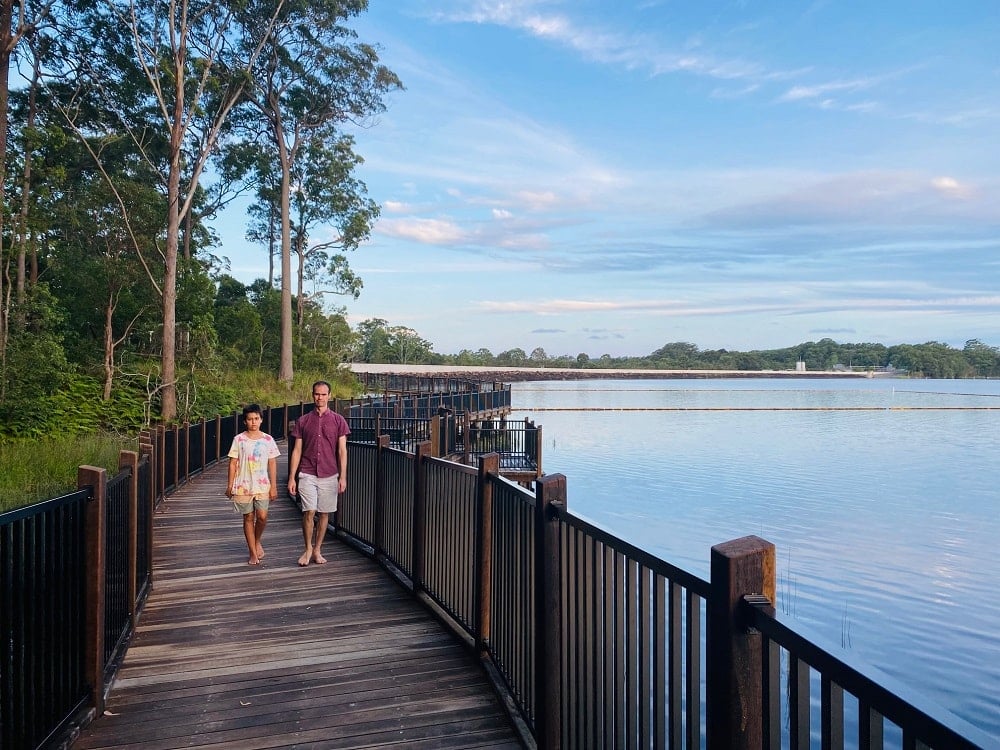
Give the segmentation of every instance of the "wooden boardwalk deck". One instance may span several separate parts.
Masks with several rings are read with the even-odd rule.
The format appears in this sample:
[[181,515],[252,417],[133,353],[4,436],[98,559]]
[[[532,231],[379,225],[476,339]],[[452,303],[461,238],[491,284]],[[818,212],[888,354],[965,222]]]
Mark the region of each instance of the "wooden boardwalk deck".
[[264,540],[266,556],[261,566],[249,566],[240,518],[224,496],[225,464],[220,462],[167,498],[156,515],[154,585],[132,643],[107,702],[106,713],[84,729],[72,747],[76,750],[99,748],[240,748],[521,748],[521,743],[478,662],[461,643],[370,559],[329,535],[323,551],[329,563],[300,568],[296,562],[301,550],[300,514],[286,496],[273,503]]

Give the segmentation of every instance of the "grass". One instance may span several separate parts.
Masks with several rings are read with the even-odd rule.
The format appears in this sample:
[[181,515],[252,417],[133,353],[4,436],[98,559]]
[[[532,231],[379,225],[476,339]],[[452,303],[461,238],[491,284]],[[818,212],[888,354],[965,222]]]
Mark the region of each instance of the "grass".
[[119,450],[138,450],[138,439],[109,433],[97,434],[85,434],[9,440],[0,443],[0,512],[14,509],[71,492],[76,489],[77,470],[81,464],[106,468],[110,476],[117,473]]

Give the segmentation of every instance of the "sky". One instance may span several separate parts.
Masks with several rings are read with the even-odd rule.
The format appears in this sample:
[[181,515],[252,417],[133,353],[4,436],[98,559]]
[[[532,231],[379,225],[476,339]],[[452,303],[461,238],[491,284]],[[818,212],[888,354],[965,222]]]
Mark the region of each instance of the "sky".
[[[353,134],[364,163],[356,173],[382,210],[370,240],[348,256],[364,284],[360,298],[327,297],[330,308],[343,306],[352,325],[373,317],[413,329],[440,353],[544,349],[549,356],[643,356],[672,341],[694,343],[699,349],[762,350],[829,338],[841,343],[945,343],[960,349],[970,338],[1000,347],[1000,3],[994,0],[764,1],[670,0],[370,0],[368,12],[353,21],[359,40],[374,44],[406,89],[388,95],[386,112]],[[235,209],[218,228],[234,276],[246,282],[266,275],[266,257],[243,239],[245,218]]]

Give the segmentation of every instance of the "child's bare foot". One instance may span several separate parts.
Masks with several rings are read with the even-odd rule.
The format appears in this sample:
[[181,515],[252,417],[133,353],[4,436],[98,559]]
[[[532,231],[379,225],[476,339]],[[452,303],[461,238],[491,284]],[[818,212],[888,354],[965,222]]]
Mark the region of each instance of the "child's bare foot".
[[298,565],[302,567],[308,566],[311,558],[311,553],[307,551],[298,559]]
[[256,555],[259,560],[263,560],[265,556],[263,547],[259,544],[257,546],[257,555]]
[[248,560],[248,565],[259,565],[260,561],[259,556],[255,555],[252,555]]
[[327,563],[327,559],[318,552],[314,554],[312,560],[317,564],[323,564]]

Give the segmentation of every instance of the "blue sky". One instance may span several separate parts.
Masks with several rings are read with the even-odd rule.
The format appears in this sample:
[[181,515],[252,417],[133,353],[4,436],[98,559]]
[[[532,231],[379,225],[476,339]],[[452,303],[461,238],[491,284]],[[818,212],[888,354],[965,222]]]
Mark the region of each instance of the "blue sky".
[[[371,0],[368,12],[354,24],[362,40],[380,45],[382,59],[405,83],[375,124],[354,134],[365,162],[359,174],[383,212],[370,241],[349,257],[365,283],[360,300],[328,299],[345,307],[352,324],[373,316],[414,329],[440,352],[544,348],[549,355],[645,355],[668,342],[687,341],[703,349],[773,349],[828,337],[841,342],[919,343],[935,340],[959,347],[972,338],[1000,346],[1000,4],[993,0],[841,2],[638,0],[511,0]],[[263,253],[245,249],[240,215],[219,229],[235,276],[247,281],[267,273]]]

